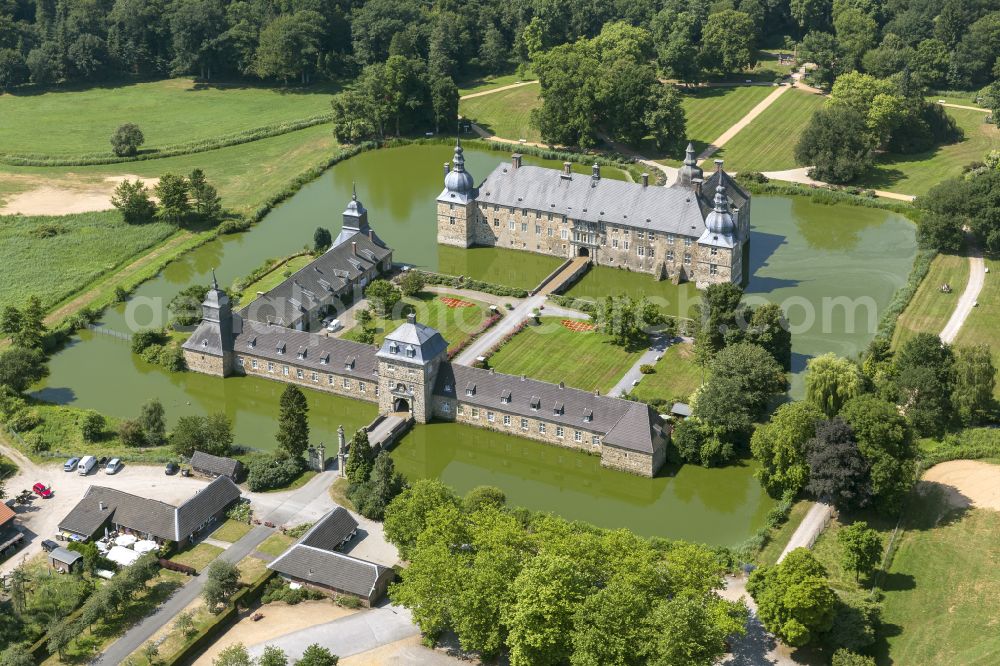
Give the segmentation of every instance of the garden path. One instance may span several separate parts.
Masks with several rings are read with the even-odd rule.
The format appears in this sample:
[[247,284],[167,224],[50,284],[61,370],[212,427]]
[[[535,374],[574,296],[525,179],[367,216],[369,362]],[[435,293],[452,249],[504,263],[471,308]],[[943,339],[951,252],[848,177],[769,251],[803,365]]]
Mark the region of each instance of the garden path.
[[[819,187],[830,187],[827,183],[813,179],[808,174],[810,167],[802,167],[793,169],[778,171],[763,172],[763,175],[770,179],[809,185],[813,185]],[[916,197],[912,195],[879,190],[873,190],[877,196],[905,202],[913,202]]]
[[788,86],[777,86],[771,94],[755,106],[750,111],[710,144],[698,157],[699,164],[710,158],[714,154],[768,108],[783,94],[791,88]]
[[639,358],[611,390],[608,395],[612,397],[619,397],[630,392],[636,382],[640,381],[642,377],[641,366],[646,365],[654,365],[673,341],[662,334],[651,337],[650,346]]
[[459,100],[464,100],[484,96],[524,86],[538,83],[537,79],[528,81],[522,81],[479,92],[471,93],[461,96]]

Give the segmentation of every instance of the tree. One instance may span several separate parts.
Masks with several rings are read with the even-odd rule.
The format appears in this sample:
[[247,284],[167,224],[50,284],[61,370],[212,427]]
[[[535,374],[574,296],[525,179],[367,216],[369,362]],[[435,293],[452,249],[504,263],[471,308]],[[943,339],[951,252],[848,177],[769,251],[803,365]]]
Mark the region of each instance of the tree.
[[329,249],[332,244],[333,239],[330,230],[322,227],[317,227],[314,233],[313,240],[315,253],[324,252]]
[[259,43],[253,62],[253,71],[262,78],[276,78],[287,84],[289,79],[299,78],[303,84],[307,84],[320,58],[323,35],[324,20],[322,15],[312,10],[302,10],[277,16],[260,32]]
[[652,600],[644,590],[624,582],[615,581],[584,600],[574,619],[571,639],[573,649],[569,664],[576,666],[598,666],[602,664],[639,664],[642,650],[651,648],[648,642],[655,634],[643,624],[650,609],[643,602]]
[[702,76],[699,57],[692,57],[692,45],[700,42],[701,25],[702,21],[694,10],[678,12],[670,8],[664,8],[654,18],[652,25],[656,47],[656,60],[658,65],[666,74],[686,83],[692,83],[701,80]]
[[875,46],[878,35],[878,26],[873,18],[856,7],[848,7],[835,15],[834,24],[837,40],[845,55],[851,67],[857,67],[863,55]]
[[841,105],[825,106],[816,111],[803,132],[795,149],[795,158],[800,165],[813,166],[810,172],[815,179],[833,183],[844,183],[852,181],[867,172],[874,164],[874,145],[864,118],[857,110]]
[[363,428],[355,432],[349,447],[349,454],[345,465],[344,474],[352,484],[359,484],[368,480],[375,460],[375,455],[368,439],[367,433]]
[[0,48],[0,91],[6,91],[12,87],[25,82],[27,78],[27,68],[24,59],[18,50],[10,48]]
[[830,352],[809,360],[807,364],[806,383],[806,400],[814,404],[829,417],[835,416],[846,401],[858,395],[862,388],[861,374],[857,365]]
[[333,654],[327,649],[315,643],[310,645],[304,650],[301,658],[296,661],[296,666],[336,666],[339,661],[339,657]]
[[175,224],[184,223],[191,211],[191,205],[189,199],[189,182],[183,177],[168,173],[163,175],[154,190],[160,202],[159,215],[162,219]]
[[[256,666],[287,666],[288,662],[288,657],[282,649],[274,645],[266,645],[261,655],[256,662]],[[302,663],[302,660],[296,663]]]
[[751,574],[746,586],[758,606],[758,615],[765,627],[788,645],[798,647],[816,642],[821,634],[832,626],[837,596],[827,583],[826,570],[806,548],[797,548],[790,552],[780,564],[760,567]]
[[294,385],[288,385],[281,394],[277,438],[279,448],[291,457],[303,457],[309,444],[308,404],[302,390]]
[[876,662],[874,658],[856,653],[843,648],[837,650],[832,656],[831,666],[876,666]]
[[843,511],[850,511],[866,506],[870,498],[869,467],[859,450],[852,428],[838,416],[832,420],[820,422],[816,427],[816,435],[806,443],[806,453],[810,471],[810,479],[806,488],[822,500],[830,502]]
[[681,595],[667,601],[660,602],[649,614],[644,623],[652,632],[641,649],[647,660],[640,662],[652,666],[692,666],[715,663],[726,654],[728,642],[731,636],[746,634],[747,608],[742,602],[730,602],[722,600],[707,603],[687,595]]
[[452,78],[448,76],[432,76],[430,80],[429,89],[432,113],[435,125],[435,133],[440,133],[440,128],[443,122],[446,126],[452,126],[458,117],[459,94],[458,89]]
[[141,425],[137,420],[131,419],[127,419],[120,422],[118,428],[118,438],[123,445],[136,448],[146,446],[148,443]]
[[383,316],[388,316],[392,313],[393,309],[400,300],[402,295],[399,289],[389,281],[382,279],[374,279],[365,290],[365,294],[376,311]]
[[31,654],[31,644],[26,642],[9,645],[0,655],[0,666],[35,666],[36,663]]
[[385,511],[390,502],[400,493],[405,486],[405,482],[401,474],[395,470],[394,463],[390,455],[382,450],[375,459],[368,480],[351,486],[349,495],[359,512],[367,518],[380,521],[384,519]]
[[80,424],[81,435],[86,442],[96,442],[103,436],[106,423],[105,417],[97,411],[91,410],[87,410],[82,416]]
[[797,494],[809,480],[809,468],[806,458],[806,443],[815,436],[817,423],[823,419],[823,413],[810,402],[800,401],[782,404],[774,413],[769,422],[757,428],[751,439],[751,452],[760,465],[755,475],[767,492],[774,498],[786,493]]
[[43,346],[46,329],[44,323],[44,312],[40,300],[37,296],[33,295],[28,298],[26,305],[21,309],[11,305],[6,306],[0,318],[0,331],[8,336],[15,346],[26,349],[39,349]]
[[153,220],[157,211],[156,204],[150,199],[149,192],[144,183],[139,178],[132,182],[124,178],[114,190],[111,200],[112,205],[121,212],[124,220],[128,224],[144,224]]
[[711,387],[715,382],[728,379],[737,384],[739,388],[738,395],[755,419],[761,419],[769,401],[773,396],[784,391],[786,382],[782,368],[770,353],[762,347],[748,342],[741,342],[729,346],[717,353],[711,365],[711,377],[707,385]]
[[186,639],[191,637],[196,631],[196,626],[192,612],[188,611],[184,611],[177,615],[174,626],[181,634]]
[[453,490],[439,481],[431,479],[422,479],[415,482],[401,493],[390,503],[385,512],[384,531],[386,539],[398,548],[402,559],[410,559],[414,547],[420,534],[424,531],[429,517],[439,511],[445,506],[458,507],[459,501]]
[[143,404],[140,412],[139,421],[146,440],[152,446],[158,446],[163,444],[166,440],[165,410],[158,398],[152,398]]
[[196,415],[180,417],[170,434],[169,441],[171,446],[177,455],[188,458],[192,456],[196,449],[213,455],[224,456],[230,455],[233,441],[231,425],[224,413],[216,413],[205,417]]
[[844,526],[838,531],[837,538],[840,549],[840,561],[843,568],[855,572],[856,580],[860,580],[861,575],[867,576],[871,574],[880,561],[882,553],[882,541],[877,531],[870,528],[865,521],[860,521]]
[[202,221],[217,221],[222,215],[221,201],[216,188],[208,182],[202,170],[197,168],[191,172],[188,181],[188,187],[194,212]]
[[699,306],[700,326],[695,333],[696,354],[705,365],[725,345],[742,340],[744,330],[751,316],[747,309],[741,305],[743,290],[738,286],[728,282],[709,285],[701,294],[701,300]]
[[213,666],[253,666],[253,661],[243,643],[236,643],[221,650],[217,656],[212,661]]
[[49,371],[44,353],[38,349],[30,349],[12,348],[0,352],[0,387],[6,386],[17,393],[21,393],[33,384],[47,376]]
[[483,485],[475,487],[468,491],[462,501],[462,507],[464,512],[468,514],[472,514],[484,507],[489,506],[498,509],[502,509],[506,504],[506,495],[501,489],[493,486]]
[[779,304],[767,303],[757,308],[751,317],[746,334],[747,341],[756,344],[768,351],[786,373],[791,367],[791,335],[789,325]]
[[845,403],[840,416],[851,426],[858,444],[858,449],[870,467],[869,475],[872,494],[880,511],[893,514],[901,510],[903,502],[916,480],[916,465],[917,451],[914,445],[910,426],[895,405],[871,395],[861,395]]
[[144,136],[139,126],[133,123],[126,123],[117,127],[110,140],[113,151],[118,157],[130,157],[136,155],[140,146],[144,143]]
[[407,297],[413,297],[419,294],[425,287],[425,280],[423,276],[420,272],[411,270],[406,272],[400,280],[400,288],[403,295]]
[[952,400],[955,384],[955,363],[952,348],[942,343],[936,334],[919,333],[902,344],[894,357],[893,378],[889,389],[917,434],[921,436],[941,435],[955,415]]
[[157,643],[154,641],[149,641],[143,645],[141,652],[147,663],[151,666],[157,663],[159,654],[159,649]]
[[647,132],[652,135],[657,149],[669,155],[679,155],[683,150],[686,140],[687,131],[685,114],[682,104],[681,96],[673,86],[665,85],[655,82],[652,86],[643,119],[643,123]]
[[993,364],[990,347],[984,344],[958,348],[955,360],[955,386],[953,394],[953,402],[959,417],[965,425],[977,425],[987,422],[993,409],[993,392],[996,381],[996,369]]
[[224,560],[216,559],[207,568],[207,579],[202,594],[208,609],[214,614],[218,614],[236,593],[239,589],[239,582],[240,572],[234,564]]
[[531,122],[547,143],[588,147],[594,145],[597,139],[597,96],[599,64],[589,43],[582,41],[574,44],[564,44],[538,54],[533,60],[533,68],[539,79],[541,90],[542,106],[532,111]]
[[745,13],[731,9],[727,9],[710,15],[703,28],[701,58],[706,67],[722,73],[741,71],[752,67],[755,62],[755,32],[752,18]]
[[[702,444],[702,463],[706,463],[706,453],[711,452],[710,457],[726,463],[732,456],[732,449],[728,453],[714,450],[713,438],[718,439],[721,444],[743,444],[750,435],[756,418],[755,405],[751,403],[750,395],[745,397],[740,394],[744,383],[740,380],[730,376],[712,375],[706,383],[697,392],[692,411],[693,415],[705,423],[711,429],[704,432],[708,438]],[[706,452],[706,443],[711,450]]]

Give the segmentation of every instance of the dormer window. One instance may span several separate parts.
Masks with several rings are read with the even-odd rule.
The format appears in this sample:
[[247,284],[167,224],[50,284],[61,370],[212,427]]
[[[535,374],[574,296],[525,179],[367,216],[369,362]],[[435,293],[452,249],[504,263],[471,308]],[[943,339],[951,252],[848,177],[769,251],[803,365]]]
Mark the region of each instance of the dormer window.
[[284,354],[286,349],[286,346],[284,342],[279,342],[276,347],[276,350],[277,354]]
[[593,415],[592,411],[588,410],[585,410],[583,414],[583,418],[584,422],[588,422],[588,423],[592,421]]
[[208,342],[207,339],[203,339],[201,343],[202,347],[206,347],[208,346]]
[[564,407],[562,403],[558,403],[554,406],[553,410],[553,414],[556,415],[562,415],[564,412]]
[[325,352],[321,355],[320,360],[320,364],[327,365],[329,362],[330,355],[329,352]]
[[407,346],[406,351],[406,356],[409,358],[414,358],[415,356],[415,348],[411,346]]
[[297,353],[297,358],[301,360],[303,360],[306,358],[307,352],[306,348],[302,347],[300,347]]
[[355,366],[356,359],[353,357],[351,357],[346,360],[345,365],[345,369],[348,370],[353,370]]
[[251,349],[255,348],[256,344],[256,337],[252,337],[248,342],[248,347]]
[[476,385],[474,384],[468,384],[465,390],[465,394],[468,396],[471,396],[475,395],[476,391]]
[[540,409],[540,398],[536,396],[532,396],[530,402],[530,406],[532,410],[536,411]]
[[398,354],[399,352],[399,348],[397,344],[395,342],[391,342],[389,346],[389,352],[393,354]]
[[503,391],[500,396],[500,400],[502,404],[509,404],[511,400],[511,395],[510,391]]

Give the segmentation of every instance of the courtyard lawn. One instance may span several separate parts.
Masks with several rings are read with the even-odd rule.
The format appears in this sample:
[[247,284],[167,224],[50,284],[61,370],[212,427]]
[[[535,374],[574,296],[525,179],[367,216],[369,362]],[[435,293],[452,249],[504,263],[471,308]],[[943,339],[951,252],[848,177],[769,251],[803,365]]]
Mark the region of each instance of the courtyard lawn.
[[5,152],[49,155],[111,152],[109,138],[118,125],[129,122],[138,124],[145,137],[144,149],[194,142],[278,123],[330,113],[331,86],[318,86],[306,89],[282,88],[249,84],[200,84],[189,77],[158,81],[83,87],[28,94],[0,93],[0,116],[6,120],[0,126],[0,144]]
[[725,167],[729,172],[744,171],[773,171],[791,169],[799,166],[794,159],[795,146],[814,112],[824,103],[824,96],[793,88],[784,93],[768,108],[728,142],[713,158],[725,159]]
[[656,373],[643,375],[638,385],[632,389],[631,395],[639,400],[647,402],[655,400],[670,403],[677,401],[687,402],[690,396],[702,384],[703,371],[694,361],[693,344],[684,342],[671,345],[665,352],[662,359],[654,365]]
[[988,152],[1000,148],[1000,132],[995,125],[985,123],[985,112],[947,108],[947,113],[953,117],[965,133],[965,138],[956,143],[940,146],[926,152],[909,155],[886,154],[880,157],[873,172],[859,184],[880,189],[914,195],[924,194],[940,181],[960,175],[964,166],[975,161],[981,161]]
[[289,277],[315,260],[314,255],[306,253],[290,257],[280,262],[268,273],[255,282],[249,284],[244,288],[243,293],[249,296],[254,296],[258,292],[266,292],[274,288],[283,282]]
[[564,259],[532,252],[491,247],[471,247],[467,249],[453,246],[437,245],[438,272],[448,275],[466,277],[494,284],[528,290],[537,287],[542,280],[558,268],[563,263]]
[[127,225],[117,212],[98,212],[59,217],[26,217],[16,216],[0,217],[0,260],[5,278],[0,283],[0,309],[8,305],[23,305],[29,295],[37,295],[47,309],[91,282],[118,269],[136,255],[163,241],[177,231],[173,225],[158,222],[142,225]]
[[[393,317],[376,317],[374,321],[376,339],[375,343],[380,346],[386,335],[406,321],[406,316],[410,309],[416,314],[417,321],[437,329],[449,345],[455,345],[475,332],[488,315],[488,306],[481,302],[461,297],[461,301],[473,303],[472,307],[449,307],[443,299],[448,296],[427,292],[423,292],[417,296],[404,298],[402,302],[410,307],[397,306]],[[359,325],[353,327],[342,336],[347,339],[356,340],[363,330]]]
[[230,543],[234,543],[240,539],[252,530],[252,525],[231,519],[227,519],[224,523],[211,534],[211,538]]
[[256,548],[257,552],[274,557],[281,555],[286,550],[296,541],[289,535],[276,532],[269,537]]
[[772,530],[766,545],[757,556],[756,560],[758,565],[775,565],[778,558],[805,517],[813,503],[807,500],[800,500],[793,505],[787,520],[776,530]]
[[193,567],[197,572],[201,572],[225,550],[221,548],[207,543],[201,543],[187,548],[171,557],[171,561]]
[[[924,332],[939,334],[946,324],[965,288],[969,275],[969,260],[966,256],[941,254],[934,259],[929,271],[909,304],[897,321],[893,342],[895,348],[917,333]],[[953,290],[951,294],[942,293],[939,288],[944,284],[949,284]]]
[[[694,88],[689,91],[683,88],[677,88],[682,94],[682,103],[686,116],[686,138],[694,144],[696,155],[700,153],[761,101],[773,92],[773,88],[764,86],[734,86],[732,87],[716,87]],[[662,163],[674,166],[680,165],[682,155],[675,159],[660,159]],[[652,154],[656,151],[651,143],[643,145],[643,151]]]
[[651,274],[635,272],[603,266],[593,266],[581,279],[566,292],[567,296],[598,302],[608,296],[629,296],[637,300],[645,297],[658,306],[668,315],[692,319],[695,315],[694,307],[700,302],[700,294],[694,284],[689,282],[676,285],[667,280],[657,281]]
[[460,101],[459,113],[492,134],[500,137],[514,140],[525,139],[530,142],[541,142],[541,137],[537,129],[531,127],[529,122],[531,111],[541,105],[539,84],[532,84]]
[[641,355],[641,351],[628,351],[611,343],[608,337],[595,331],[572,331],[562,325],[558,317],[542,317],[540,326],[527,326],[488,359],[489,365],[498,372],[514,375],[525,375],[532,378],[554,383],[564,382],[568,386],[590,391],[598,390],[607,394]]
[[[1000,282],[1000,260],[986,258],[985,263],[990,272],[985,276],[985,283],[977,301],[978,305],[973,308],[955,341],[958,346],[978,344],[990,344],[994,366],[1000,368]],[[1000,382],[994,387],[994,396],[1000,400]]]

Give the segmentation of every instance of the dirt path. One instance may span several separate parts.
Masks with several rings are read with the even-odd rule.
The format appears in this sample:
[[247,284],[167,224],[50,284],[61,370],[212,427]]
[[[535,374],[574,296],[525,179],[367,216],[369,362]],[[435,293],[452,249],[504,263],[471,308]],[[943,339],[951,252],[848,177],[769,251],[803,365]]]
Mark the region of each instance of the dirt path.
[[979,295],[984,285],[985,279],[985,266],[981,250],[970,237],[969,244],[969,279],[965,289],[960,297],[950,318],[939,336],[942,342],[950,344],[954,342],[961,328],[974,307],[976,306]]
[[[784,181],[821,187],[828,187],[830,184],[810,178],[808,174],[809,167],[802,167],[788,170],[763,172],[763,175],[770,179]],[[911,195],[879,190],[873,190],[877,196],[905,202],[912,202],[916,197]]]
[[783,550],[777,561],[781,562],[789,552],[800,547],[811,548],[814,543],[827,524],[832,515],[833,509],[831,505],[816,501],[811,507]]
[[532,80],[530,81],[523,81],[479,92],[466,94],[460,97],[460,100],[465,100],[492,94],[528,85],[537,84],[538,80]]
[[743,117],[710,144],[698,157],[699,163],[703,162],[713,155],[737,134],[762,113],[783,94],[790,89],[790,86],[778,86],[770,95],[760,102],[754,107]]
[[988,109],[972,106],[938,102],[939,105],[944,107],[964,110],[977,111],[985,113],[990,113],[992,112]]
[[1000,511],[1000,465],[971,460],[955,460],[938,464],[928,470],[922,478],[921,484],[939,484],[951,495],[952,505],[961,508],[971,506],[978,508]]
[[149,189],[158,184],[159,178],[144,178],[130,174],[110,176],[98,181],[73,178],[73,174],[67,174],[67,178],[58,181],[47,179],[30,178],[26,181],[23,177],[3,176],[4,180],[13,180],[31,183],[31,188],[8,196],[5,204],[0,207],[0,215],[10,215],[17,214],[33,216],[42,215],[51,215],[56,216],[108,210],[112,208],[111,198],[114,190],[122,180],[142,180]]

